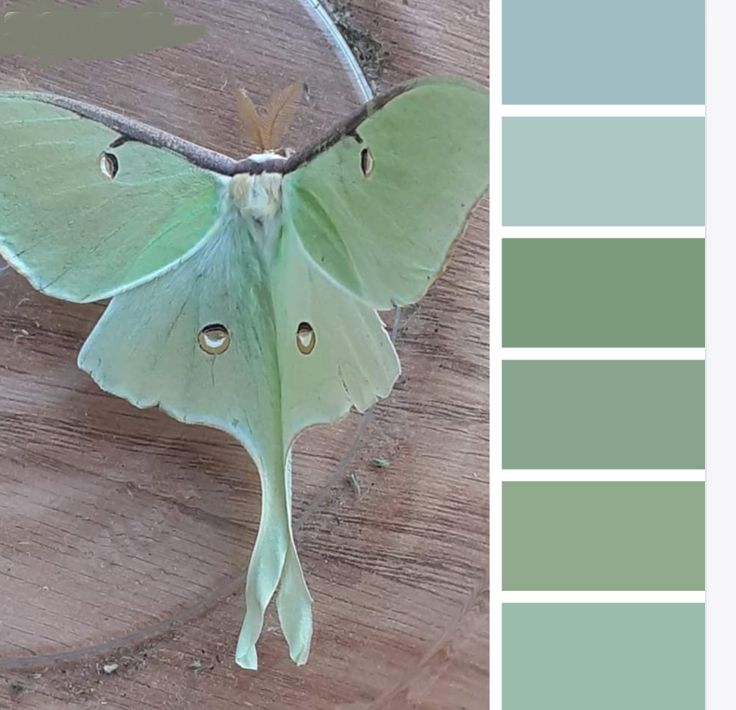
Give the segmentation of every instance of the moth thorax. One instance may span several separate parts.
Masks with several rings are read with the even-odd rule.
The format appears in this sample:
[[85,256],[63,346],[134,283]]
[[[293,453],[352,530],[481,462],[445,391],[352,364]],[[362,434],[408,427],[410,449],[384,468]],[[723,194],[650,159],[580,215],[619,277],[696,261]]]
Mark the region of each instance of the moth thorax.
[[251,218],[259,222],[272,218],[279,212],[281,201],[281,187],[282,175],[278,173],[264,173],[254,175],[243,173],[232,177],[230,185],[230,195],[243,218]]

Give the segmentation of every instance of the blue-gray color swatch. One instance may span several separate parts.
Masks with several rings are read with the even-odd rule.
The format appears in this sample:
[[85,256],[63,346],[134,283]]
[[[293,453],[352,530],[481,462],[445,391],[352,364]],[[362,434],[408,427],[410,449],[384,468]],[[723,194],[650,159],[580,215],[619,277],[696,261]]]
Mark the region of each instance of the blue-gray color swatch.
[[503,0],[503,104],[704,104],[705,66],[705,19],[704,0]]

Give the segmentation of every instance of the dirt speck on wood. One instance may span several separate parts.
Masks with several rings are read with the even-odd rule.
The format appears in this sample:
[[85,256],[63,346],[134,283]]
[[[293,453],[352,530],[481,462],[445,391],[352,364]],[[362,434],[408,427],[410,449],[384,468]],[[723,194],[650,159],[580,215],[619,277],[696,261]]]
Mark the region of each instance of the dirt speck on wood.
[[25,691],[26,687],[24,683],[18,680],[12,680],[9,684],[11,692],[15,696],[19,695]]
[[346,477],[346,481],[357,497],[360,497],[361,493],[361,488],[359,480],[356,473],[352,470]]

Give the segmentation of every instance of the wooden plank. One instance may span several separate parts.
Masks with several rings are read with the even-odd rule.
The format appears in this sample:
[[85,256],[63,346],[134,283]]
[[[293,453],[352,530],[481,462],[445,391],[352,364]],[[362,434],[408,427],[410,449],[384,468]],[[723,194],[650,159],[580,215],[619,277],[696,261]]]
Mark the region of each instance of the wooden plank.
[[[290,661],[274,615],[270,615],[259,648],[261,670],[254,674],[235,667],[233,653],[242,613],[242,589],[234,579],[245,565],[255,534],[259,509],[256,470],[239,446],[217,431],[181,425],[157,411],[140,411],[100,391],[74,364],[78,348],[101,311],[101,305],[75,306],[42,297],[9,270],[0,274],[0,565],[0,658],[71,650],[140,632],[143,639],[80,661],[29,670],[0,668],[0,707],[12,700],[19,707],[202,708],[482,708],[487,706],[488,348],[488,290],[487,201],[478,207],[447,271],[421,303],[402,312],[398,343],[404,373],[390,398],[378,404],[355,446],[356,415],[335,426],[310,430],[300,440],[294,464],[294,515],[299,549],[315,603],[315,636],[309,665],[298,669]],[[301,146],[360,102],[330,46],[295,0],[198,2],[169,3],[182,22],[206,22],[209,32],[195,45],[122,61],[41,68],[20,60],[0,59],[0,80],[6,87],[32,86],[93,100],[220,151],[239,156],[250,152],[238,124],[231,89],[242,84],[260,101],[293,79],[304,77],[311,90],[289,136]],[[362,0],[351,4],[351,22],[371,32],[387,51],[380,89],[421,73],[454,73],[487,82],[488,4],[459,0],[438,5],[430,0]],[[344,481],[349,470],[360,479],[360,497]],[[193,610],[195,617],[170,629],[165,625]],[[120,666],[108,676],[100,668],[111,660]],[[379,455],[390,464],[381,470],[369,462]],[[353,447],[350,465],[341,462]]]

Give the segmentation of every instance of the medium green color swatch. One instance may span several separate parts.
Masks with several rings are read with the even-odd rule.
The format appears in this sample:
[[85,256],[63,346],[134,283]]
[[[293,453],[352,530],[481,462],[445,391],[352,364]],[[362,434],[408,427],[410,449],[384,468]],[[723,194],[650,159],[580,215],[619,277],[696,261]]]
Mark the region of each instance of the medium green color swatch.
[[704,552],[705,548],[704,487],[703,482],[504,482],[502,503],[503,513],[503,590],[652,590],[691,591],[704,589]]
[[503,604],[503,710],[703,710],[705,706],[705,617],[703,604],[661,603],[587,604]]
[[644,238],[600,239],[503,239],[503,347],[704,347],[704,239],[648,239]]
[[613,226],[618,225],[641,226],[704,226],[705,145],[704,119],[687,117],[661,118],[509,118],[503,119],[503,188],[502,221],[507,226]]
[[642,468],[699,469],[704,468],[704,361],[577,361],[504,361],[502,380],[502,447],[503,467],[509,469],[638,469]]
[[570,0],[503,0],[503,102],[507,104],[702,104],[704,100],[705,72],[705,0]]

